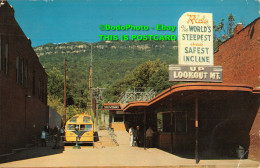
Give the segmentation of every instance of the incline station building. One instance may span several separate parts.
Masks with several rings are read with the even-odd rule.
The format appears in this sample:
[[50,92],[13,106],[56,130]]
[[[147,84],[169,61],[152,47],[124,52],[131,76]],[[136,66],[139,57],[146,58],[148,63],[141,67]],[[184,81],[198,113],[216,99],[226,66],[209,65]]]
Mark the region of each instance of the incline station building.
[[128,127],[125,125],[127,120],[126,112],[123,112],[123,108],[122,110],[123,104],[117,103],[104,103],[102,106],[102,110],[108,110],[109,112],[109,127],[114,129],[115,130],[124,130]]
[[[260,161],[260,77],[260,50],[259,46],[260,28],[260,19],[258,18],[244,28],[241,24],[236,25],[234,29],[234,36],[227,40],[219,47],[219,51],[214,54],[214,61],[216,65],[223,67],[223,83],[189,83],[172,86],[149,101],[137,102],[131,102],[122,107],[123,114],[132,114],[134,120],[128,120],[129,124],[132,126],[140,125],[145,137],[145,131],[150,125],[155,132],[153,139],[154,143],[153,146],[173,153],[183,157],[194,158],[195,152],[195,146],[198,146],[198,154],[200,158],[210,158],[214,159],[223,158],[247,158]],[[111,109],[111,114],[116,115]],[[195,125],[199,126],[196,129]]]

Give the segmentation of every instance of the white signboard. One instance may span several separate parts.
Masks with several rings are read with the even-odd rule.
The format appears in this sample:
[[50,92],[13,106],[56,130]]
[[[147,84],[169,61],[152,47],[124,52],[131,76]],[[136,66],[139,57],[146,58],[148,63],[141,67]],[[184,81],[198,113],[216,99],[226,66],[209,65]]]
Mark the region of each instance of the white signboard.
[[213,41],[213,17],[211,13],[203,13],[187,12],[182,15],[179,20],[178,25],[178,55],[179,65],[214,65]]

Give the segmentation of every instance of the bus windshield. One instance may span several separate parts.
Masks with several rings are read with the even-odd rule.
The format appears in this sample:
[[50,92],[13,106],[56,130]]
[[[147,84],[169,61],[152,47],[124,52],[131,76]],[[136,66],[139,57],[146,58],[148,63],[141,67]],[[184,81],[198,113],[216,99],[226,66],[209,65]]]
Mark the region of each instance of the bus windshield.
[[92,125],[80,125],[80,130],[85,131],[92,131]]
[[76,129],[74,128],[79,127],[79,125],[73,124],[68,124],[67,126],[67,130],[70,131],[75,131]]

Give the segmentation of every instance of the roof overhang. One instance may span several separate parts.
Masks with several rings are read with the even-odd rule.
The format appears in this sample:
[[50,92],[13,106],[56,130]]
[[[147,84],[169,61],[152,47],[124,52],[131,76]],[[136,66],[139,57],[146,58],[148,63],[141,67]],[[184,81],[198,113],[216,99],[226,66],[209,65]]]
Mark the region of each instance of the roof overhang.
[[132,112],[137,112],[144,111],[146,107],[151,107],[158,106],[158,104],[168,103],[170,101],[175,104],[180,103],[191,100],[198,96],[208,101],[209,101],[220,98],[225,98],[226,96],[230,96],[231,93],[234,94],[238,92],[241,93],[241,92],[254,93],[260,93],[260,89],[255,89],[254,91],[251,86],[235,84],[215,83],[189,83],[187,84],[181,84],[172,86],[149,101],[141,102],[131,102],[126,105],[123,109],[123,111]]
[[124,112],[134,112],[138,113],[139,112],[143,112],[146,107],[148,106],[148,102],[146,101],[134,101],[136,102],[131,102],[126,105],[123,109]]
[[175,85],[169,88],[155,97],[148,102],[149,106],[171,95],[175,96],[174,95],[174,94],[183,92],[192,91],[208,92],[211,91],[211,92],[216,91],[225,91],[232,92],[236,91],[245,92],[253,92],[253,88],[249,86],[245,85],[232,84],[214,83],[188,83],[190,84],[185,84]]

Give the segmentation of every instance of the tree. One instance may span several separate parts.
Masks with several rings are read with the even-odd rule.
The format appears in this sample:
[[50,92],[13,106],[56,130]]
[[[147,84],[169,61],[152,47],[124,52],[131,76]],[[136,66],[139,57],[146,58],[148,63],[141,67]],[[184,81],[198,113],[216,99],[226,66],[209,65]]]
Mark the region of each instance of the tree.
[[234,32],[233,29],[235,25],[236,22],[234,17],[232,13],[230,13],[226,22],[225,21],[223,18],[220,23],[217,26],[215,23],[213,27],[214,31],[214,48],[216,52],[218,50],[218,46],[220,45],[226,40],[233,36]]
[[51,70],[47,72],[48,76],[48,93],[53,96],[55,96],[61,99],[63,98],[64,86],[64,81],[63,83],[64,78],[63,74],[55,67],[53,67],[52,70]]
[[63,104],[59,98],[55,96],[53,96],[49,94],[48,97],[48,105],[53,109],[59,114],[62,116],[63,116],[64,109]]
[[152,61],[150,61],[150,60],[142,64],[136,68],[133,72],[134,80],[133,87],[148,87],[148,83],[153,74],[159,70],[161,65],[159,58],[158,60]]
[[169,79],[169,73],[168,66],[166,64],[162,64],[159,70],[153,74],[148,83],[148,86],[152,88],[158,93],[159,93],[170,87],[175,84],[177,83],[170,82]]
[[[62,103],[64,100],[64,75],[55,67],[53,67],[52,70],[48,71],[47,70],[48,78],[48,94],[59,99]],[[67,100],[66,100],[68,105],[73,104],[74,104],[74,101],[71,95],[71,85],[70,81],[68,77],[66,77],[66,95]]]
[[160,92],[177,83],[173,83],[169,82],[169,77],[168,66],[164,63],[162,63],[158,58],[158,60],[145,62],[133,70],[130,74],[126,75],[123,79],[116,82],[110,87],[106,90],[105,95],[107,99],[113,102],[118,101],[118,100],[121,95],[121,93],[124,93],[127,89],[132,88],[153,88],[155,91]]

